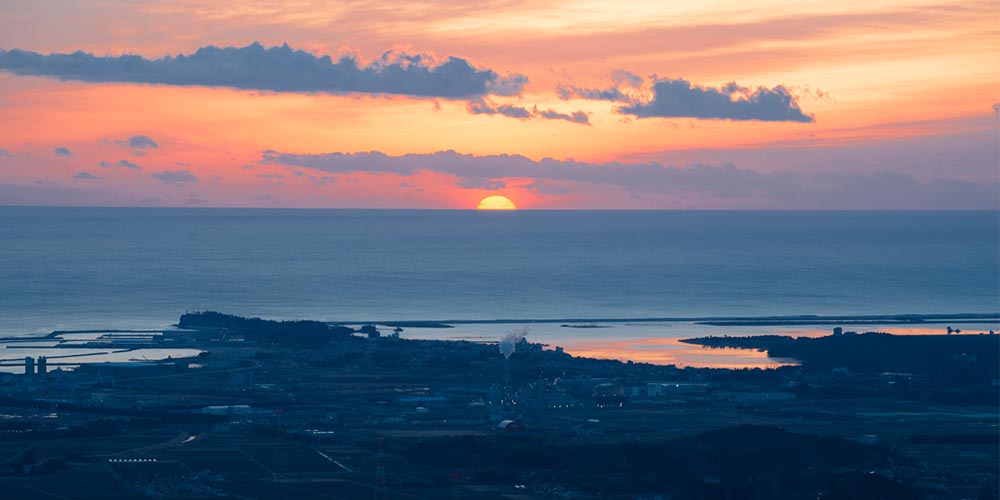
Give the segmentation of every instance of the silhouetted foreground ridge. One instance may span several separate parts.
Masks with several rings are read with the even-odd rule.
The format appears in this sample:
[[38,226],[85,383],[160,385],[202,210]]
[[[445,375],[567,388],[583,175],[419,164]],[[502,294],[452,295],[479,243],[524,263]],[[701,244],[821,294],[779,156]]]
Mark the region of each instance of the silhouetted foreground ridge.
[[533,437],[500,439],[470,436],[417,440],[404,447],[407,458],[447,470],[463,470],[473,482],[500,483],[548,481],[575,486],[576,492],[563,492],[578,497],[648,495],[653,492],[670,492],[671,498],[682,499],[737,498],[748,499],[839,498],[904,499],[925,497],[922,491],[891,478],[902,459],[886,446],[862,445],[842,438],[801,435],[772,427],[744,426],[705,432],[699,435],[658,442],[592,443],[567,442]]

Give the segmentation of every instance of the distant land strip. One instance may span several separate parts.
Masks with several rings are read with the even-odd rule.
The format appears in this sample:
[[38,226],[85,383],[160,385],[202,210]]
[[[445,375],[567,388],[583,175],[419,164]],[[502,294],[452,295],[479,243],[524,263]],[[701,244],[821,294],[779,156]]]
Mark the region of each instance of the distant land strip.
[[960,313],[958,314],[911,314],[889,315],[809,315],[746,317],[733,316],[719,317],[658,317],[636,318],[564,318],[542,319],[460,319],[416,321],[347,321],[327,322],[331,325],[382,325],[392,327],[429,328],[448,328],[457,325],[492,324],[517,324],[534,323],[538,324],[571,323],[591,324],[600,323],[645,323],[666,322],[693,323],[716,326],[818,326],[835,324],[880,325],[893,325],[959,323],[975,323],[987,321],[1000,321],[1000,313]]
[[[907,325],[960,324],[990,322],[1000,322],[1000,313],[959,313],[953,314],[848,315],[806,315],[747,317],[733,316],[711,317],[667,317],[621,318],[483,319],[351,321],[326,321],[322,323],[331,326],[374,325],[407,328],[452,328],[456,325],[511,324],[569,324],[573,326],[615,323],[693,323],[712,326],[812,326],[849,325]],[[93,329],[89,330],[59,330],[49,333],[32,336],[0,337],[0,343],[5,344],[46,340],[58,340],[62,334],[83,333],[158,333],[164,330],[134,330]]]

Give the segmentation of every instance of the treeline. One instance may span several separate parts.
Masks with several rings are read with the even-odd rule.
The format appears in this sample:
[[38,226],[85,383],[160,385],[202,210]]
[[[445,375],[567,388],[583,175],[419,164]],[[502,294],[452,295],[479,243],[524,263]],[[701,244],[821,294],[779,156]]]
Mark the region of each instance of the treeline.
[[860,445],[842,438],[795,434],[774,427],[740,426],[662,442],[588,444],[531,437],[467,436],[419,440],[403,446],[403,453],[411,461],[461,473],[474,482],[501,484],[557,485],[589,496],[662,495],[680,499],[888,498],[903,499],[925,497],[920,489],[891,478],[902,459],[884,445]]
[[317,347],[325,345],[333,340],[350,338],[355,330],[341,326],[330,326],[323,322],[307,320],[277,321],[244,317],[211,311],[203,311],[182,314],[178,326],[185,329],[224,329],[230,333],[242,335],[248,339],[267,344],[278,344],[302,347]]

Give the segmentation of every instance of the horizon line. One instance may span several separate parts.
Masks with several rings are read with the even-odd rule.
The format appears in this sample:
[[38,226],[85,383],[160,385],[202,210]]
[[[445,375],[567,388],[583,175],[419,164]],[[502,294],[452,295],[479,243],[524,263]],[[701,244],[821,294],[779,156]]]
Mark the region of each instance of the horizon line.
[[475,208],[401,207],[293,207],[221,206],[155,205],[11,205],[0,203],[0,210],[13,208],[22,209],[36,208],[41,209],[163,209],[172,210],[176,209],[195,210],[259,210],[282,211],[333,211],[337,210],[352,211],[411,211],[512,213],[521,212],[1000,212],[1000,206],[993,208],[822,208],[610,208],[518,208],[514,210],[484,210]]

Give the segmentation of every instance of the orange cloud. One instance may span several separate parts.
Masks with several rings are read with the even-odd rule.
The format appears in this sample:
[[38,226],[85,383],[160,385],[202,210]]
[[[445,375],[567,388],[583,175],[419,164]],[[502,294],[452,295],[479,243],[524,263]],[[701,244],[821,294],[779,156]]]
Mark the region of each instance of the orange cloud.
[[[191,195],[218,205],[472,207],[479,197],[501,191],[526,207],[682,208],[706,203],[697,193],[652,197],[612,187],[520,175],[472,178],[428,171],[412,176],[360,173],[294,175],[288,167],[256,165],[266,149],[307,154],[376,151],[395,156],[452,150],[475,156],[507,154],[591,163],[659,161],[669,165],[705,164],[762,173],[898,175],[920,183],[995,182],[996,151],[986,140],[998,125],[992,112],[1000,69],[993,61],[1000,36],[993,25],[1000,12],[996,2],[882,0],[817,3],[768,0],[751,8],[744,2],[726,0],[709,5],[653,1],[633,3],[624,11],[618,2],[431,1],[401,6],[299,0],[293,3],[160,0],[111,6],[99,0],[80,0],[53,9],[43,2],[16,2],[0,11],[0,49],[22,48],[44,53],[80,50],[119,58],[125,52],[152,58],[191,52],[208,45],[243,46],[256,39],[269,46],[288,44],[305,49],[309,57],[350,55],[366,66],[385,50],[433,54],[437,65],[448,53],[460,56],[476,69],[493,68],[499,79],[527,75],[519,95],[491,95],[489,110],[523,111],[536,119],[518,120],[491,114],[469,115],[467,101],[362,95],[349,96],[132,84],[82,84],[0,73],[0,184],[69,187],[110,193],[110,202],[126,204],[144,198],[185,204]],[[736,123],[674,118],[634,119],[614,111],[622,103],[559,99],[558,85],[605,89],[618,69],[719,88],[731,81],[772,90],[781,84],[815,123]],[[113,142],[145,135],[161,146],[135,153]],[[164,184],[151,173],[188,170],[200,182]],[[141,168],[100,167],[125,160]],[[72,151],[73,157],[51,154],[59,146]],[[102,179],[75,178],[82,171]],[[285,178],[261,178],[261,172]]]

